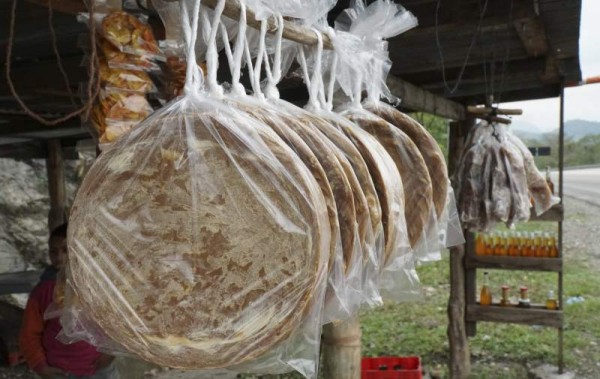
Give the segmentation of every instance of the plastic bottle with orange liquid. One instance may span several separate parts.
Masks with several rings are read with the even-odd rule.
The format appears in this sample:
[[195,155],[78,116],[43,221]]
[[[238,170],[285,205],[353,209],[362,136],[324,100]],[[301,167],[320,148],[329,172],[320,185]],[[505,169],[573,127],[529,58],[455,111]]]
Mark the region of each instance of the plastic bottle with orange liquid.
[[488,272],[484,272],[483,283],[480,293],[480,305],[484,306],[488,306],[492,304],[492,296],[489,283],[489,276]]

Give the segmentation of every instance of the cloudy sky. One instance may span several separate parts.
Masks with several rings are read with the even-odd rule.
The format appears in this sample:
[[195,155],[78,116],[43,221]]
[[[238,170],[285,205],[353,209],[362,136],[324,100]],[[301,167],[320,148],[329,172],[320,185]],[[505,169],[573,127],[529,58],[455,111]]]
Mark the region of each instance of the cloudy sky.
[[[600,0],[583,0],[582,21],[580,36],[580,59],[583,79],[595,76],[600,76]],[[600,83],[585,86],[566,89],[565,102],[565,120],[580,119],[600,122]],[[559,108],[559,99],[548,99],[523,102],[502,104],[506,107],[518,107],[523,109],[524,115],[518,116],[520,121],[531,123],[544,130],[550,130],[558,128]]]

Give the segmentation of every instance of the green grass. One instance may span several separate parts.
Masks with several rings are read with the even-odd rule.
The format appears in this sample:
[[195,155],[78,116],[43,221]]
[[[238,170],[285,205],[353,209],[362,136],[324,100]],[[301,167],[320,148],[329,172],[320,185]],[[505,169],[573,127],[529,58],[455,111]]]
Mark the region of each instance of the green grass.
[[[430,287],[429,294],[422,303],[387,305],[382,308],[363,312],[361,319],[363,334],[363,351],[365,355],[420,355],[427,366],[443,374],[448,355],[448,344],[446,334],[447,321],[446,310],[448,291],[448,257],[441,261],[419,268],[418,272],[424,287]],[[542,363],[557,364],[557,333],[556,329],[506,324],[479,323],[477,336],[469,340],[474,363],[473,376],[479,378],[508,378],[519,373],[525,363]],[[600,361],[600,348],[594,344],[600,336],[600,275],[586,266],[567,258],[565,268],[565,297],[583,295],[586,302],[579,304],[565,305],[566,319],[565,342],[565,361],[570,370],[586,370],[584,366],[588,366],[600,377],[600,369],[595,364]],[[557,274],[494,270],[490,272],[492,287],[496,289],[494,295],[499,296],[499,287],[505,283],[515,287],[522,284],[529,286],[532,302],[544,302],[548,289],[557,287]],[[508,370],[488,370],[491,362],[508,364]]]

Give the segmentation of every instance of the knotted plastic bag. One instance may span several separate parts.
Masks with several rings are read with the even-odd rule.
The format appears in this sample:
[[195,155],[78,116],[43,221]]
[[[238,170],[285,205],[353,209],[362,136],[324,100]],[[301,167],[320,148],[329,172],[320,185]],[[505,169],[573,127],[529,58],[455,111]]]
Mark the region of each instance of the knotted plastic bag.
[[[84,180],[73,205],[69,233],[68,287],[65,311],[61,318],[65,340],[84,339],[103,349],[129,353],[159,365],[187,369],[227,369],[238,371],[279,373],[296,369],[308,377],[316,377],[321,313],[331,235],[325,201],[316,181],[297,156],[278,136],[250,117],[226,104],[218,96],[202,91],[202,76],[196,65],[188,64],[188,75],[184,95],[153,114],[102,153]],[[196,0],[192,27],[187,29],[188,61],[195,62],[194,46],[199,8]],[[216,46],[208,60],[216,77]]]

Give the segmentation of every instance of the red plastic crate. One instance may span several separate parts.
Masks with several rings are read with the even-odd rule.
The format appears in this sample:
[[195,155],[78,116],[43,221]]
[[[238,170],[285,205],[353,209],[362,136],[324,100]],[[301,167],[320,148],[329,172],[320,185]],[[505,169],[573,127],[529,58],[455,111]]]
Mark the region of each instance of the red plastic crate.
[[361,379],[422,379],[422,369],[420,357],[416,356],[410,356],[408,357],[386,357],[364,358],[362,360],[362,370]]

